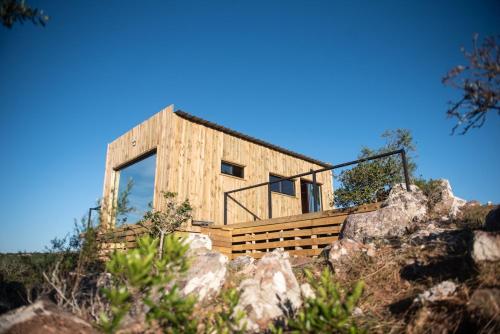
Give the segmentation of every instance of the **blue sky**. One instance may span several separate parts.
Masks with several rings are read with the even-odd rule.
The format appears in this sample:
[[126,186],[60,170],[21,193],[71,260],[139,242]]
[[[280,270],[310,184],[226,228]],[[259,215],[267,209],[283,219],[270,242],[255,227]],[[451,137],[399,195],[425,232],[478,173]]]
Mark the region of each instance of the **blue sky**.
[[0,168],[0,204],[1,216],[0,251],[39,250],[52,238],[70,232],[73,217],[80,217],[101,196],[106,144],[138,123],[170,104],[196,115],[322,160],[336,163],[354,159],[363,145],[378,147],[382,142],[379,135],[385,130],[404,127],[412,131],[418,146],[419,173],[426,177],[450,179],[456,194],[467,199],[500,202],[500,116],[490,115],[485,126],[464,136],[449,136],[454,122],[445,118],[446,102],[456,96],[456,92],[442,85],[439,79],[453,66],[463,62],[460,46],[469,46],[474,32],[484,35],[500,34],[500,5],[498,1],[113,1],[62,1],[28,1],[47,12],[51,18],[45,29],[24,23],[9,30],[0,26],[0,137],[2,152]]

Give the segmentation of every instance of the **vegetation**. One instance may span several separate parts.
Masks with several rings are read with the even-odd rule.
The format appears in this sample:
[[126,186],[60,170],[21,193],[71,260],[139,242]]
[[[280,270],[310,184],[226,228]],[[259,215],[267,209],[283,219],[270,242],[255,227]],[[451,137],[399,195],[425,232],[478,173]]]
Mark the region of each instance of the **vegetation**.
[[172,234],[165,237],[165,245],[163,249],[163,255],[160,259],[158,251],[158,239],[153,239],[148,236],[139,239],[137,248],[122,252],[114,252],[106,267],[108,271],[112,276],[112,286],[103,290],[110,303],[109,312],[101,314],[100,324],[105,332],[111,333],[117,330],[125,316],[129,314],[134,318],[134,322],[144,323],[149,327],[159,327],[168,333],[196,333],[196,322],[193,316],[193,310],[195,299],[191,297],[181,297],[174,279],[188,270],[188,264],[185,254],[188,248],[182,241]]
[[496,113],[500,116],[500,107],[499,103],[500,95],[500,57],[498,40],[500,36],[491,36],[484,39],[481,46],[478,46],[478,35],[473,36],[473,49],[469,52],[462,48],[462,52],[468,64],[466,65],[459,65],[450,70],[442,79],[443,83],[461,91],[461,96],[458,101],[450,102],[450,107],[447,112],[448,117],[457,119],[457,123],[452,130],[452,134],[458,129],[462,129],[460,134],[465,134],[469,129],[481,127],[485,122],[487,114]]
[[361,280],[355,284],[353,290],[344,296],[342,296],[339,285],[335,283],[332,275],[329,269],[325,267],[318,281],[309,271],[305,272],[315,293],[315,297],[306,299],[304,307],[300,310],[295,318],[290,319],[288,326],[292,333],[349,333],[353,334],[362,332],[355,323],[355,319],[352,314],[362,294],[364,284]]
[[173,232],[179,228],[183,224],[192,219],[192,207],[187,199],[181,203],[176,202],[177,194],[172,192],[162,192],[165,202],[165,210],[156,210],[152,209],[145,214],[143,220],[139,223],[150,231],[151,236],[160,238],[159,246],[160,248],[159,253],[161,258],[163,253],[162,248],[165,235]]
[[[347,207],[376,202],[384,199],[393,185],[404,181],[402,162],[399,156],[390,156],[388,157],[360,163],[351,169],[342,171],[338,177],[341,185],[335,192],[335,196],[333,200],[333,204],[338,207]],[[385,139],[385,145],[378,149],[362,148],[361,153],[358,157],[359,159],[400,149],[404,149],[407,153],[408,167],[409,174],[412,179],[416,169],[416,164],[413,157],[416,148],[410,131],[405,129],[397,129],[397,130],[384,132],[381,137]]]
[[50,18],[41,10],[30,6],[23,0],[0,0],[0,17],[4,26],[8,28],[12,28],[15,22],[23,23],[26,21],[30,21],[34,24],[44,26]]

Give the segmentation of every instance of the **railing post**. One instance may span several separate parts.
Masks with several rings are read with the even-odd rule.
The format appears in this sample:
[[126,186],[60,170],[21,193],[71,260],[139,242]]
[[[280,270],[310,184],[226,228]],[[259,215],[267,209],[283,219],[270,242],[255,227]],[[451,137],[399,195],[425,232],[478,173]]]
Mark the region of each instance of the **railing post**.
[[405,149],[401,150],[401,156],[403,164],[404,175],[406,187],[407,191],[411,191],[409,175],[406,154]]
[[272,217],[272,199],[271,188],[271,184],[268,184],[268,218],[271,219]]
[[224,192],[224,225],[227,225],[227,217],[228,201],[228,196],[227,192]]

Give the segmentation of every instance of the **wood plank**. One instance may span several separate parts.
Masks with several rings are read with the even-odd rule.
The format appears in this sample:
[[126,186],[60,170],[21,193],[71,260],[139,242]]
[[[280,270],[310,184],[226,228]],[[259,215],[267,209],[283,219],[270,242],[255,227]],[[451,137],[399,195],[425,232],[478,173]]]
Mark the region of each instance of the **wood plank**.
[[310,246],[315,245],[328,244],[338,240],[338,236],[331,236],[333,237],[312,238],[296,240],[288,240],[272,242],[256,243],[252,244],[232,245],[232,251],[245,250],[272,249],[279,248],[301,246]]
[[308,220],[297,221],[289,223],[284,223],[277,225],[276,224],[270,225],[266,225],[253,227],[241,228],[233,231],[233,236],[251,233],[266,232],[270,232],[278,230],[285,230],[299,228],[310,227],[314,227],[328,225],[341,225],[345,220],[347,216],[336,216],[332,217]]
[[336,234],[340,233],[341,227],[338,225],[331,226],[317,227],[299,230],[289,230],[274,232],[267,233],[267,232],[256,234],[250,234],[240,235],[233,237],[233,243],[238,242],[253,241],[273,239],[290,237],[303,236],[310,236],[318,234],[326,234],[330,233],[332,234]]

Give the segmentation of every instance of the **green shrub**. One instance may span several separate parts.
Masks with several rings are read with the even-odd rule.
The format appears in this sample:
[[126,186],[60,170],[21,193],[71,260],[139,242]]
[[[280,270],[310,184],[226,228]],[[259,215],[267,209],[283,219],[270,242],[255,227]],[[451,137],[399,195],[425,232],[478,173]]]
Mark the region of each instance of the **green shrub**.
[[318,281],[308,270],[306,274],[315,294],[315,298],[307,298],[304,305],[294,318],[288,320],[287,329],[293,333],[348,333],[353,334],[363,332],[356,325],[352,313],[361,296],[363,291],[364,284],[361,280],[355,285],[352,291],[343,296],[339,288],[338,284],[334,283],[332,275],[329,269],[325,268]]
[[136,320],[148,326],[159,326],[167,333],[195,333],[197,324],[192,314],[195,301],[192,297],[182,297],[174,280],[177,276],[186,272],[189,267],[185,255],[188,248],[179,238],[171,234],[165,237],[163,257],[160,259],[157,249],[159,241],[148,236],[139,239],[137,248],[122,252],[114,252],[107,266],[107,270],[112,276],[112,287],[102,290],[110,303],[110,308],[108,314],[102,314],[100,323],[104,332],[111,333],[120,328],[120,323],[128,313]]
[[[338,207],[347,207],[380,201],[385,199],[392,186],[396,184],[404,181],[402,170],[402,163],[399,156],[390,156],[385,158],[377,159],[372,161],[359,163],[351,169],[342,171],[338,176],[338,180],[341,185],[335,192],[332,204]],[[382,134],[382,138],[385,138],[386,142],[383,147],[375,150],[364,147],[358,157],[360,159],[404,148],[407,153],[408,171],[411,177],[416,169],[416,165],[413,160],[412,154],[416,149],[410,131],[405,129],[398,129],[394,131],[387,131]]]

